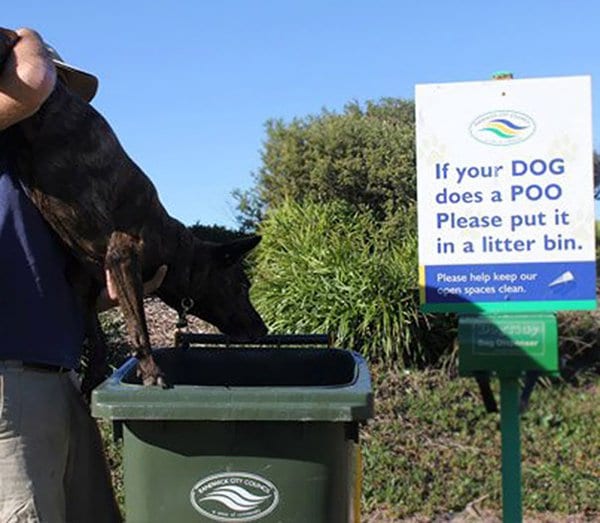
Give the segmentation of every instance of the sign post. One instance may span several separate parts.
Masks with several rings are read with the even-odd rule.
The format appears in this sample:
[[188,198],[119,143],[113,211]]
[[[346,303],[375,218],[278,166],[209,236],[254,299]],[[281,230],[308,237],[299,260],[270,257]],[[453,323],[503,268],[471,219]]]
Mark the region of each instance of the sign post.
[[521,480],[521,461],[519,412],[519,382],[518,377],[505,377],[500,379],[501,395],[501,403],[500,418],[502,449],[502,479],[503,521],[516,523],[522,521]]
[[503,520],[509,522],[518,522],[522,520],[521,485],[520,412],[520,401],[519,380],[523,373],[532,371],[549,375],[558,375],[559,371],[556,316],[548,313],[538,314],[469,315],[461,317],[459,321],[459,341],[460,349],[459,370],[460,376],[473,376],[480,372],[493,373],[500,378],[500,421],[502,448],[502,482]]
[[420,305],[425,312],[458,312],[459,316],[459,373],[464,376],[496,375],[500,378],[501,404],[503,517],[508,523],[522,521],[519,380],[526,372],[558,375],[558,346],[554,311],[596,308],[596,280],[591,117],[591,81],[589,77],[557,78],[416,85]]

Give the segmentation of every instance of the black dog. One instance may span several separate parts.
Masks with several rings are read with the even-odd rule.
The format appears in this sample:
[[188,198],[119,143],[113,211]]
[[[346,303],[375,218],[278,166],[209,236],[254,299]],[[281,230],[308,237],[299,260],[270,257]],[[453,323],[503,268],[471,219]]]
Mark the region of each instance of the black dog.
[[[36,114],[7,130],[13,162],[30,198],[73,256],[72,280],[84,302],[88,315],[88,333],[98,347],[96,362],[103,360],[95,304],[100,290],[105,284],[105,268],[110,272],[139,363],[139,371],[144,383],[166,385],[164,377],[152,358],[143,304],[143,281],[151,277],[161,265],[168,265],[168,273],[157,294],[165,303],[179,311],[187,302],[190,313],[213,324],[226,334],[239,339],[259,338],[267,333],[264,323],[249,301],[249,284],[241,264],[242,257],[259,243],[260,237],[254,237],[221,245],[200,241],[181,223],[169,216],[161,204],[154,185],[124,151],[109,125],[94,108],[71,91],[59,79],[53,92]],[[0,28],[0,68],[18,38],[14,32]],[[96,375],[90,378],[87,388],[93,387],[102,376]]]

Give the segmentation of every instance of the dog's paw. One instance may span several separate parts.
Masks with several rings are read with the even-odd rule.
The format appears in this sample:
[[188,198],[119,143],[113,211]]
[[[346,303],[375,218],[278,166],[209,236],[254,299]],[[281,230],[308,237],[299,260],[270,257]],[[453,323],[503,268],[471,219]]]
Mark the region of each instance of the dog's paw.
[[157,378],[157,385],[164,389],[168,389],[173,387],[167,382],[167,381],[164,376],[163,377],[162,375]]
[[159,386],[164,389],[169,387],[168,383],[163,373],[151,356],[139,359],[137,370],[137,376],[140,377],[144,386]]
[[158,386],[164,389],[170,388],[170,386],[161,372],[157,375],[152,375],[142,376],[142,382],[144,386]]

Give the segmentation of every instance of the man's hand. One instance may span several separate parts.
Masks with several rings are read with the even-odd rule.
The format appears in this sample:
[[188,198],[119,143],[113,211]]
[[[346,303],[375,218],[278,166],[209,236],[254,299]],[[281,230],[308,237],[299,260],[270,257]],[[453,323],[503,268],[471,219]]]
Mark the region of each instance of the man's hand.
[[[108,270],[106,272],[106,288],[101,291],[96,303],[96,308],[99,313],[117,305],[118,305],[118,296],[111,276]],[[144,295],[149,295],[156,291],[161,285],[167,273],[167,265],[161,265],[152,278],[144,283]]]
[[53,90],[56,80],[56,69],[46,50],[42,38],[34,31],[30,29],[19,29],[15,31],[19,38],[0,72],[0,131],[30,116],[36,112]]

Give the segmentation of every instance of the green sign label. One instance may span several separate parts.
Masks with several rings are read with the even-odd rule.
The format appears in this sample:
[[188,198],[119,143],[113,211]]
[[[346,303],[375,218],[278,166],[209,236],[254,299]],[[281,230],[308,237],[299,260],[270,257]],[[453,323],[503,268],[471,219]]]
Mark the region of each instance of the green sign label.
[[528,355],[536,355],[540,356],[544,354],[546,345],[546,323],[542,321],[514,321],[492,324],[485,322],[477,322],[473,324],[472,339],[472,353],[478,355],[484,355],[505,356],[509,354],[519,356],[524,352]]
[[493,372],[506,376],[517,376],[526,371],[534,370],[552,374],[558,373],[558,353],[556,317],[552,314],[464,316],[459,319],[459,371],[461,375],[470,375],[479,371]]

